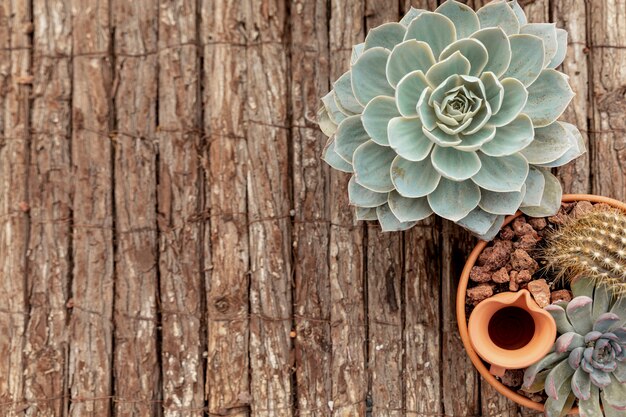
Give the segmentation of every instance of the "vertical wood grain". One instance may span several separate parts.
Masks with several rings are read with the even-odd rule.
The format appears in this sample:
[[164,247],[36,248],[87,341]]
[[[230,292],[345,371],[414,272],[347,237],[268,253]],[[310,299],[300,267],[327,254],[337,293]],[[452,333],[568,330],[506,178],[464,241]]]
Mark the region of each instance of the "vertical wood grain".
[[406,415],[410,417],[424,417],[442,414],[442,397],[441,386],[442,382],[440,301],[441,297],[441,274],[439,254],[441,237],[438,228],[441,222],[431,217],[405,233],[404,266],[404,297],[402,301],[404,310],[404,326],[403,337],[405,356],[403,373]]
[[[364,416],[366,411],[368,386],[367,382],[366,363],[367,333],[366,328],[366,304],[364,290],[364,250],[363,246],[364,232],[363,224],[355,222],[352,210],[349,205],[347,193],[348,175],[331,169],[328,195],[331,221],[329,256],[331,293],[331,331],[332,353],[331,363],[332,393],[332,417]],[[329,27],[330,63],[330,78],[331,82],[340,77],[349,67],[352,45],[364,41],[364,2],[360,0],[331,0],[331,6]]]
[[221,2],[202,1],[201,40],[204,45],[203,64],[203,84],[204,127],[209,141],[207,168],[208,182],[206,189],[211,201],[210,224],[206,231],[206,241],[210,243],[210,270],[206,280],[208,333],[206,381],[206,395],[209,415],[248,416],[250,411],[249,344],[249,236],[247,218],[247,199],[248,157],[246,114],[247,74],[246,47],[246,15],[249,5],[238,0]]
[[0,19],[3,29],[0,33],[0,41],[4,50],[2,56],[9,64],[1,63],[4,101],[2,141],[0,145],[0,178],[4,178],[0,186],[0,257],[2,264],[0,271],[0,335],[0,387],[0,402],[9,404],[0,408],[6,416],[18,416],[24,408],[24,358],[22,354],[28,317],[27,284],[28,280],[27,257],[30,224],[29,207],[29,194],[30,132],[31,114],[30,99],[32,78],[31,57],[31,42],[32,24],[30,3],[13,0],[1,2]]
[[[368,393],[371,398],[372,416],[389,417],[402,416],[404,407],[402,368],[404,359],[402,341],[402,332],[403,328],[401,298],[403,278],[403,232],[382,232],[379,224],[371,222],[367,228],[367,255],[366,274],[368,334]],[[397,0],[365,0],[366,31],[385,23],[399,20],[399,4]]]
[[626,33],[626,26],[621,23],[626,19],[626,3],[620,0],[606,0],[602,2],[587,2],[587,14],[589,21],[592,77],[591,75],[592,136],[593,140],[591,168],[593,181],[592,190],[596,194],[612,197],[623,201],[626,197],[626,170],[624,162],[626,158],[626,119],[624,115],[626,111]]
[[328,23],[329,11],[325,0],[306,1],[294,0],[290,4],[290,18],[291,38],[289,51],[292,61],[290,95],[292,114],[291,124],[294,208],[295,212],[293,234],[295,290],[294,294],[295,350],[295,367],[297,386],[297,411],[300,416],[326,416],[330,414],[331,388],[330,289],[328,255],[329,233],[329,206],[326,198],[329,182],[329,168],[320,157],[325,141],[315,122],[319,98],[328,91],[329,76]]
[[158,184],[157,194],[158,202],[160,300],[162,325],[161,348],[163,409],[165,417],[199,417],[204,415],[204,387],[203,354],[206,338],[203,320],[205,315],[204,307],[203,222],[203,177],[201,167],[202,150],[200,84],[196,0],[162,0],[159,5],[158,34],[158,122],[157,135],[159,143]]
[[157,329],[158,263],[157,259],[156,184],[157,145],[156,139],[157,47],[157,5],[151,0],[128,2],[124,0],[113,0],[112,5],[113,24],[115,28],[114,49],[115,61],[114,76],[116,89],[112,92],[115,105],[115,118],[113,138],[115,151],[114,168],[116,174],[114,186],[116,237],[116,264],[114,324],[114,393],[118,400],[114,404],[115,416],[158,415],[160,394],[160,360],[157,345]]
[[591,111],[589,85],[589,53],[587,35],[588,31],[586,14],[587,6],[585,0],[551,0],[551,14],[557,26],[568,31],[568,51],[561,70],[569,76],[569,82],[576,95],[563,115],[562,119],[577,126],[583,136],[588,151],[576,160],[557,170],[564,192],[569,193],[591,193],[590,163],[591,153],[589,138],[589,115]]
[[71,77],[71,55],[72,51],[70,3],[66,0],[35,0],[33,4],[34,29],[33,38],[33,89],[29,186],[29,199],[31,223],[28,257],[28,286],[30,314],[24,351],[25,369],[24,397],[28,403],[26,416],[54,417],[67,415],[67,404],[68,330],[67,326],[68,312],[67,305],[71,275],[71,230],[72,218],[71,185],[68,181],[72,174],[70,151],[72,82]]
[[443,221],[442,231],[443,233],[441,255],[441,262],[442,284],[441,290],[442,302],[441,324],[442,330],[442,368],[443,412],[447,415],[452,415],[456,417],[480,415],[481,411],[479,375],[470,360],[465,351],[459,335],[455,312],[456,300],[456,290],[462,269],[467,256],[475,243],[475,239],[455,224],[448,221]]
[[247,139],[249,164],[248,181],[248,214],[250,241],[250,305],[251,309],[250,342],[252,416],[293,416],[294,390],[292,383],[294,359],[290,334],[292,325],[292,281],[291,202],[289,105],[288,92],[289,79],[287,50],[287,8],[285,2],[277,0],[248,1],[249,11],[247,25],[249,29],[246,55],[249,67],[247,71],[248,87],[247,99],[248,131]]
[[112,328],[114,255],[113,232],[114,221],[112,148],[110,124],[112,113],[112,71],[110,11],[108,3],[96,3],[86,0],[71,0],[73,41],[72,149],[71,156],[74,173],[73,182],[73,271],[70,328],[70,358],[69,371],[71,395],[70,416],[75,417],[83,416],[106,417],[111,416],[112,374]]

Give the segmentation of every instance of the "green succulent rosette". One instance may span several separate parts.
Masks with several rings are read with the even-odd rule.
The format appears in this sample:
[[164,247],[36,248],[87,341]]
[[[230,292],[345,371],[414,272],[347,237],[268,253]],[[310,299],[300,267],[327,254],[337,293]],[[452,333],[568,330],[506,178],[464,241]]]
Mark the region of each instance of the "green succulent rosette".
[[626,299],[613,297],[610,288],[602,285],[593,285],[592,280],[581,278],[571,285],[575,298],[569,302],[549,305],[545,308],[555,319],[559,336],[556,341],[552,352],[525,370],[523,390],[530,392],[545,390],[548,397],[545,403],[545,417],[560,417],[568,413],[577,400],[581,416],[590,417],[617,417],[626,415]]
[[516,1],[495,1],[475,12],[465,4],[449,0],[433,12],[412,8],[399,23],[387,23],[371,30],[363,43],[354,46],[350,69],[333,84],[333,89],[324,97],[318,116],[321,129],[329,138],[322,157],[332,167],[352,174],[348,187],[350,202],[356,207],[357,219],[378,220],[385,231],[406,230],[433,213],[455,222],[487,241],[495,236],[506,216],[520,209],[528,215],[538,217],[556,214],[563,193],[559,182],[550,172],[550,168],[562,166],[585,152],[582,136],[575,126],[557,120],[574,96],[566,75],[554,69],[564,60],[567,47],[567,32],[550,24],[528,24],[523,11]]

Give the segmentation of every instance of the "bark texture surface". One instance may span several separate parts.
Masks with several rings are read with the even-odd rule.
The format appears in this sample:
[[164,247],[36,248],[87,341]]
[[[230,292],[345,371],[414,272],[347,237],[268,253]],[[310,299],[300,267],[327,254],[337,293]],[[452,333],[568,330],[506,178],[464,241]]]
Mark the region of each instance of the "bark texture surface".
[[[382,234],[377,225],[355,222],[347,197],[347,175],[331,170],[319,158],[326,140],[315,124],[319,99],[348,67],[351,45],[362,41],[368,29],[401,16],[411,7],[435,9],[438,0],[0,0],[0,415],[12,417],[249,416],[417,417],[528,416],[539,414],[516,406],[482,382],[463,350],[455,322],[454,308],[457,277],[475,240],[452,224],[432,217],[405,233]],[[626,3],[622,0],[520,0],[531,21],[552,21],[569,31],[569,54],[563,66],[576,95],[563,118],[579,126],[590,152],[557,172],[566,192],[588,192],[626,199]],[[486,0],[467,0],[476,9]]]

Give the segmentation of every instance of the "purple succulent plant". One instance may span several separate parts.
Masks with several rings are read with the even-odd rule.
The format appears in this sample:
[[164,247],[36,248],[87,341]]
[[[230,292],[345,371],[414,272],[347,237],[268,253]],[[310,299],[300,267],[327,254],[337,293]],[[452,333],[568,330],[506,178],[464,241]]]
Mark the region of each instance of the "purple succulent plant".
[[577,284],[573,284],[574,299],[568,303],[553,304],[545,308],[552,314],[556,322],[559,335],[551,353],[525,371],[523,389],[530,392],[536,392],[544,389],[548,397],[545,406],[545,417],[558,417],[564,415],[573,405],[577,399],[582,417],[614,417],[626,415],[626,299],[613,297],[609,289],[603,286],[594,287],[589,281],[579,279]]

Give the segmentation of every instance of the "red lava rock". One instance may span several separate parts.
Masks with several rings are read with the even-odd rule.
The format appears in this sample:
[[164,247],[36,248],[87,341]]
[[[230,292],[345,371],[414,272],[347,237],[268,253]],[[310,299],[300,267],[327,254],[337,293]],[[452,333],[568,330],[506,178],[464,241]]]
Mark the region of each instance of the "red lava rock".
[[479,266],[483,266],[490,271],[494,271],[504,266],[509,260],[512,247],[512,242],[508,241],[495,241],[493,246],[485,249],[478,258],[478,262]]
[[543,308],[550,304],[550,290],[548,285],[545,279],[539,279],[528,283],[528,289],[539,306]]
[[479,283],[483,283],[488,282],[492,279],[492,275],[490,271],[486,267],[482,266],[473,266],[470,272],[470,279],[475,282]]
[[564,290],[559,290],[551,292],[551,302],[554,303],[560,301],[567,301],[565,302],[571,301],[573,297],[571,292],[568,290],[562,289]]
[[593,210],[596,210],[605,211],[613,209],[613,207],[605,203],[598,203],[593,206]]
[[505,226],[500,232],[500,233],[499,237],[503,240],[509,241],[513,239],[515,235],[515,234],[513,230],[510,226]]
[[518,291],[519,289],[519,285],[517,282],[517,277],[519,273],[518,271],[510,271],[510,275],[509,290],[512,291]]
[[505,374],[500,378],[502,383],[506,386],[511,387],[518,387],[523,384],[524,370],[506,370]]
[[514,269],[519,271],[524,270],[530,270],[531,275],[539,269],[539,265],[525,250],[521,249],[516,249],[511,256],[511,263]]
[[528,220],[528,222],[534,229],[538,231],[543,230],[546,226],[547,228],[547,222],[545,218],[532,218]]
[[506,267],[504,267],[494,273],[493,274],[491,278],[493,281],[500,284],[505,283],[510,281],[510,278]]
[[535,233],[531,234],[522,235],[519,240],[514,243],[515,248],[526,250],[530,250],[535,248],[536,244],[541,240],[541,237]]
[[525,217],[521,216],[513,220],[512,224],[511,225],[514,232],[516,236],[520,236],[527,233],[525,231],[529,226],[532,228],[526,221]]
[[571,215],[573,218],[577,218],[591,211],[592,211],[594,206],[590,202],[586,201],[579,201],[572,210]]
[[493,287],[488,284],[482,284],[475,287],[471,288],[467,290],[467,296],[468,302],[475,305],[488,298],[493,295]]
[[548,221],[557,225],[562,225],[566,223],[569,218],[564,206],[562,204],[562,206],[557,213],[557,214],[548,218]]
[[527,270],[520,271],[510,271],[510,280],[509,287],[510,291],[519,291],[520,286],[528,282],[532,279],[532,274]]

